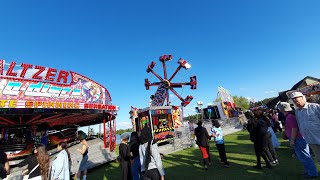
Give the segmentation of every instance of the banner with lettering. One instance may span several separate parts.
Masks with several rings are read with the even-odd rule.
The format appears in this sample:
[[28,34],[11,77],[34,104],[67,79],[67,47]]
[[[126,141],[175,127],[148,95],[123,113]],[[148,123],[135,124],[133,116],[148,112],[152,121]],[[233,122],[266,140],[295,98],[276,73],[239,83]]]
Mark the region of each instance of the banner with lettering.
[[112,110],[116,110],[119,108],[111,104],[111,96],[105,87],[86,77],[71,71],[65,71],[52,68],[48,68],[40,66],[35,66],[23,63],[18,66],[14,61],[7,65],[4,60],[0,60],[0,108],[46,108],[69,109],[91,109]]

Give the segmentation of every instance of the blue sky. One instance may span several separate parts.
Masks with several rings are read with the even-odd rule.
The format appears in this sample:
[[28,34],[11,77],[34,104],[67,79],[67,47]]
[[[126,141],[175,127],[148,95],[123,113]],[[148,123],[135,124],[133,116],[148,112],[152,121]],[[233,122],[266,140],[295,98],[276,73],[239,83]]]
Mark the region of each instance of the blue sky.
[[[71,1],[58,0],[54,1],[27,1],[5,0],[0,2],[0,59],[11,61],[23,62],[66,70],[71,70],[86,76],[104,85],[109,91],[113,99],[113,103],[121,107],[117,120],[118,128],[124,128],[130,126],[129,113],[130,105],[142,108],[148,106],[149,96],[155,93],[156,87],[151,88],[148,92],[144,87],[144,79],[148,78],[153,82],[157,80],[154,76],[146,73],[147,66],[152,60],[157,62],[155,71],[161,74],[161,65],[157,58],[164,54],[171,54],[175,57],[168,65],[169,75],[173,72],[177,66],[176,61],[181,57],[185,58],[193,67],[187,71],[183,70],[175,77],[174,82],[188,81],[190,76],[196,75],[198,80],[198,90],[192,91],[187,87],[176,90],[184,97],[191,95],[195,98],[186,110],[185,114],[192,114],[197,101],[201,100],[205,104],[210,103],[216,98],[218,86],[222,86],[229,90],[234,95],[249,97],[259,100],[268,97],[276,96],[278,91],[289,89],[298,81],[308,75],[320,77],[319,65],[320,47],[320,1],[280,0],[261,1],[251,0],[201,0],[197,1],[185,0],[166,0],[158,1],[142,0],[134,1],[130,0],[109,1],[105,0],[87,1],[83,0]],[[179,100],[172,98],[173,104],[180,104]]]

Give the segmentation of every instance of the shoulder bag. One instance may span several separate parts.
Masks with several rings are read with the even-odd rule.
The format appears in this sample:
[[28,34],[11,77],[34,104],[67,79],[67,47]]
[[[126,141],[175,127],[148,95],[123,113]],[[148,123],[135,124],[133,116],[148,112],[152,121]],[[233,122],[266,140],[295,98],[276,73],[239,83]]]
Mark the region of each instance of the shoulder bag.
[[[26,174],[23,178],[23,180],[28,180],[29,179],[29,175],[33,172],[39,167],[39,164],[37,164],[28,174],[27,176]],[[40,179],[41,179],[41,176],[38,176],[31,179],[37,179],[37,178]],[[40,178],[38,178],[38,177],[39,177]]]
[[[143,175],[142,176],[142,180],[153,180],[151,178],[147,177],[147,174],[150,161],[148,164],[145,164],[145,171]],[[152,142],[154,141],[149,142],[151,143],[150,146],[150,155],[151,157],[149,158],[152,158],[151,149],[152,149],[151,145],[152,147]],[[145,157],[145,163],[147,159]]]

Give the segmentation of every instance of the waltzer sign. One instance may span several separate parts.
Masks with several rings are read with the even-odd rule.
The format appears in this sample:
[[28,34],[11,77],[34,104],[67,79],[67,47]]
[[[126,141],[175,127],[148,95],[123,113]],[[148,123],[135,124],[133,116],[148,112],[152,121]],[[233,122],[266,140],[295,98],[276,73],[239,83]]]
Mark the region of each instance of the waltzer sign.
[[111,100],[112,100],[110,95],[106,88],[92,80],[86,77],[71,71],[58,70],[54,68],[49,68],[41,66],[23,63],[18,65],[16,62],[7,63],[3,60],[0,60],[0,108],[48,108],[71,109],[89,109],[112,110],[118,110],[117,106],[112,105]]

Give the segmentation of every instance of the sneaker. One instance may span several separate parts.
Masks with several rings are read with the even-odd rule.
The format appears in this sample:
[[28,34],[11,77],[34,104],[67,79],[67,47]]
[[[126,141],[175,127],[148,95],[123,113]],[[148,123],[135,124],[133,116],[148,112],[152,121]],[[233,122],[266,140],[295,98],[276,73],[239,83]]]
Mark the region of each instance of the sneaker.
[[228,168],[232,167],[228,164],[225,164],[224,167]]
[[209,166],[205,165],[204,170],[207,171],[208,171],[208,167]]
[[272,166],[274,166],[278,165],[276,161],[274,161],[270,162],[271,167]]
[[276,165],[279,165],[279,162],[276,158],[275,163],[276,161]]

